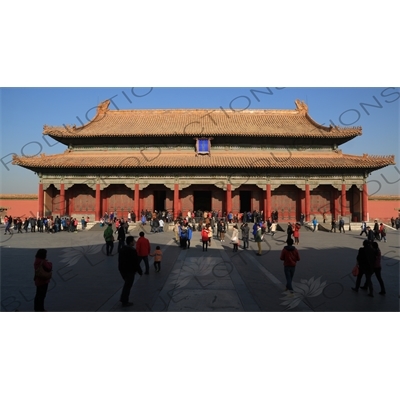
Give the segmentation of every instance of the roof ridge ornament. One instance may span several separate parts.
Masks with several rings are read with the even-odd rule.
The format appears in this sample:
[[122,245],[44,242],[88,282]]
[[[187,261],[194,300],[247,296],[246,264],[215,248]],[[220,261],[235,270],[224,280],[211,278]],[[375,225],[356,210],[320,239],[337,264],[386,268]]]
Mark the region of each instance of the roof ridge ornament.
[[106,113],[108,111],[109,103],[110,105],[110,101],[109,99],[100,103],[97,108],[97,115],[101,115]]
[[308,113],[308,107],[306,103],[305,102],[298,99],[296,99],[295,102],[297,111],[301,112],[305,114]]

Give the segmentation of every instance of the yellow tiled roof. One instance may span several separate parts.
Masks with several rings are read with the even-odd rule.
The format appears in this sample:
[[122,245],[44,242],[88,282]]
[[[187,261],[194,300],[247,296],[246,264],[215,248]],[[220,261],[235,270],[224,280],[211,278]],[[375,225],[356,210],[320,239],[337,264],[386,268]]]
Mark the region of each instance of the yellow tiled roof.
[[132,152],[92,151],[91,152],[71,151],[56,155],[43,155],[35,157],[22,157],[14,156],[13,164],[29,168],[125,168],[228,168],[259,169],[266,168],[281,169],[314,168],[330,169],[341,168],[347,169],[352,168],[369,168],[378,169],[390,165],[394,165],[394,156],[370,156],[365,154],[362,156],[348,155],[333,151],[321,153],[290,152],[286,151],[263,152],[255,151],[247,153],[230,151],[223,153],[214,152],[211,156],[205,155],[195,156],[194,151],[185,151],[165,152],[160,151]]
[[178,136],[187,136],[191,137],[204,136],[284,137],[303,138],[352,138],[361,134],[361,127],[340,128],[336,127],[326,127],[317,123],[309,116],[307,106],[303,103],[296,100],[296,110],[245,110],[219,109],[215,110],[209,109],[133,110],[108,110],[109,100],[100,104],[93,120],[81,127],[72,126],[52,127],[44,125],[43,134],[54,137],[73,138],[106,137],[136,137],[153,136],[157,137]]

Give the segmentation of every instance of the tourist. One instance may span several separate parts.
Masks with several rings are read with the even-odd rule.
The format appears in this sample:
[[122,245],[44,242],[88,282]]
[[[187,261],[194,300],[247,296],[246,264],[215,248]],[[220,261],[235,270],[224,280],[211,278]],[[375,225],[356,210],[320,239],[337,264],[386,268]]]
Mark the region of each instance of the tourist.
[[109,223],[103,234],[106,244],[106,255],[111,257],[114,246],[114,234],[112,226],[112,223]]
[[259,229],[259,225],[256,221],[255,223],[254,221],[252,229],[253,239],[255,240],[257,233],[258,227]]
[[263,241],[262,231],[261,230],[261,226],[259,225],[257,225],[257,229],[255,237],[255,242],[256,242],[258,247],[258,251],[257,256],[261,256],[262,254],[261,246],[261,242]]
[[318,224],[318,222],[315,216],[314,217],[312,221],[313,227],[313,232],[315,232],[317,228]]
[[370,243],[374,242],[375,240],[375,234],[369,226],[367,228],[367,238]]
[[35,232],[36,230],[36,226],[37,222],[36,218],[31,218],[30,222],[31,226],[31,232]]
[[206,227],[203,227],[202,231],[201,232],[201,236],[203,251],[207,251],[208,247],[208,243],[209,239],[208,235],[208,231]]
[[323,223],[326,223],[326,214],[324,210],[323,215]]
[[213,231],[210,223],[209,223],[207,224],[206,225],[206,226],[208,234],[208,239],[209,237],[208,244],[210,248],[211,246],[211,240],[213,235]]
[[143,231],[142,230],[139,234],[139,238],[136,244],[136,250],[139,258],[139,262],[140,264],[143,259],[145,266],[145,275],[149,275],[149,264],[148,257],[151,251],[150,243],[148,239],[144,237],[145,235]]
[[220,241],[223,242],[224,242],[224,239],[226,231],[226,226],[225,221],[221,218],[218,223],[217,226],[217,230],[219,234]]
[[364,286],[369,287],[369,292],[368,296],[374,297],[373,292],[373,287],[371,277],[374,271],[375,261],[376,255],[372,247],[370,242],[368,240],[364,240],[363,245],[364,246],[359,249],[357,257],[357,261],[359,268],[359,272],[357,276],[356,282],[356,286],[351,289],[357,293],[361,283],[362,276],[365,274],[366,276],[366,282]]
[[341,217],[339,221],[339,231],[341,234],[343,230],[343,233],[345,233],[345,229],[344,225],[345,223],[343,217]]
[[142,226],[146,225],[147,221],[146,216],[143,214],[141,217],[141,222]]
[[299,238],[300,234],[299,232],[301,227],[300,223],[296,223],[294,229],[293,233],[294,241],[296,245],[299,245]]
[[384,223],[380,223],[379,233],[380,233],[381,240],[384,239],[382,240],[386,243],[387,239],[386,241],[386,230],[384,225],[382,224]]
[[238,228],[236,224],[233,227],[232,238],[231,236],[231,241],[233,244],[233,252],[237,252],[238,251],[239,237]]
[[288,237],[287,242],[287,246],[285,246],[281,252],[280,258],[283,262],[284,267],[284,271],[286,279],[286,289],[293,293],[293,288],[292,283],[296,265],[297,261],[300,261],[299,251],[293,246],[293,239]]
[[126,240],[126,246],[122,247],[119,253],[118,260],[118,268],[121,275],[124,281],[124,285],[121,293],[120,300],[122,307],[132,306],[133,302],[129,302],[129,296],[134,280],[135,274],[138,273],[141,277],[143,273],[140,264],[139,258],[137,252],[134,248],[134,239],[132,236],[128,236]]
[[367,225],[365,221],[362,221],[361,227],[361,231],[360,236],[364,235],[363,234],[364,232],[366,236],[368,236],[367,227]]
[[330,233],[331,232],[337,233],[336,232],[336,222],[335,218],[332,218],[331,227]]
[[[372,247],[375,253],[375,259],[374,268],[372,274],[373,276],[374,272],[376,276],[380,285],[381,290],[378,294],[385,295],[386,293],[384,283],[381,276],[381,252],[380,250],[377,242],[372,242]],[[364,285],[365,286],[360,286],[361,289],[366,290],[368,289],[367,280]]]
[[4,220],[5,226],[5,233],[4,233],[6,236],[7,232],[11,235],[13,234],[13,233],[10,228],[11,228],[12,219],[11,216],[7,217],[6,215]]
[[82,215],[81,222],[81,229],[84,230],[85,228],[85,220],[83,216]]
[[300,216],[300,223],[303,227],[304,224],[304,221],[305,217],[303,213],[301,213]]
[[175,236],[175,240],[177,244],[180,240],[180,225],[177,219],[174,223],[174,226],[173,231]]
[[118,236],[117,235],[118,245],[118,252],[120,252],[120,251],[124,245],[125,241],[126,234],[124,225],[122,223],[117,230]]
[[180,223],[179,230],[180,246],[182,249],[186,249],[187,248],[188,230],[186,223],[186,220],[185,223],[183,222]]
[[374,225],[373,232],[374,230],[375,239],[380,241],[381,240],[380,235],[379,225],[377,221],[377,220],[374,221]]
[[165,220],[161,219],[159,221],[159,232],[164,232],[164,221]]
[[247,223],[246,222],[242,224],[241,228],[243,245],[243,249],[245,249],[249,247],[249,228]]
[[25,217],[25,219],[23,223],[23,227],[25,231],[26,234],[28,232],[29,224],[30,223],[27,217]]
[[161,267],[162,253],[160,246],[156,246],[156,250],[151,254],[149,255],[155,258],[154,259],[153,265],[157,273],[160,272]]
[[189,250],[190,246],[193,233],[193,230],[191,225],[188,225],[187,228],[187,247]]
[[271,231],[271,229],[272,223],[270,218],[268,218],[267,223],[267,232],[270,233]]
[[271,224],[270,233],[271,231],[271,235],[273,238],[276,232],[277,226],[277,224],[274,220]]
[[18,229],[17,233],[23,233],[22,230],[22,222],[21,218],[18,217],[17,220],[17,231]]
[[293,232],[293,227],[291,223],[292,222],[288,222],[287,233],[287,240],[291,239]]
[[47,293],[48,287],[49,282],[50,284],[52,269],[52,263],[46,259],[47,255],[47,249],[39,249],[35,256],[34,267],[35,275],[34,280],[36,288],[36,294],[34,300],[34,311],[38,312],[42,312],[46,311],[44,308],[44,301]]
[[395,224],[395,220],[394,217],[391,217],[391,221],[390,219],[392,228],[394,228]]
[[43,232],[43,222],[41,217],[39,217],[37,221],[37,224],[38,232]]

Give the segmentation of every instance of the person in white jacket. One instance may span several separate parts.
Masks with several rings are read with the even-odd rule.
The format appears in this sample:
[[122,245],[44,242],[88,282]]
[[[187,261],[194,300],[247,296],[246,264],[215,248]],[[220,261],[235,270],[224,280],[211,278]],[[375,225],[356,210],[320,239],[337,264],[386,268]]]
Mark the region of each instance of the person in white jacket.
[[276,231],[277,225],[278,224],[274,221],[271,225],[271,236],[273,237]]
[[233,230],[231,240],[233,244],[233,252],[237,252],[238,251],[238,247],[239,237],[238,228],[236,224],[233,226]]

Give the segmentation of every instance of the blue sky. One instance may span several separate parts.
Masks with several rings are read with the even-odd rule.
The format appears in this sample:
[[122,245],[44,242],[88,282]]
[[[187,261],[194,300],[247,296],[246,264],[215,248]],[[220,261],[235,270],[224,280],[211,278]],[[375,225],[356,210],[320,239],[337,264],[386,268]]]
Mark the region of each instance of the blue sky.
[[[243,87],[233,88],[111,88],[1,88],[1,193],[36,193],[38,180],[34,173],[20,167],[11,165],[11,153],[33,155],[41,152],[52,154],[63,152],[66,147],[42,135],[43,125],[83,124],[94,116],[96,107],[99,102],[112,98],[111,109],[182,108],[232,108],[236,110],[245,108],[282,109],[295,109],[294,99],[304,100],[308,104],[310,116],[319,123],[327,125],[332,123],[342,126],[363,126],[363,135],[340,147],[346,153],[360,155],[364,153],[375,155],[395,155],[396,164],[400,157],[399,140],[399,117],[400,89],[391,87],[357,88],[262,88],[258,87],[248,88]],[[370,194],[399,194],[400,170],[394,165],[375,172],[368,178]],[[252,88],[266,93],[251,92]]]

